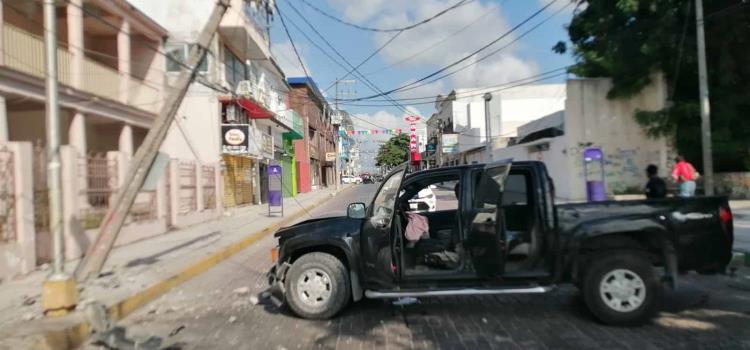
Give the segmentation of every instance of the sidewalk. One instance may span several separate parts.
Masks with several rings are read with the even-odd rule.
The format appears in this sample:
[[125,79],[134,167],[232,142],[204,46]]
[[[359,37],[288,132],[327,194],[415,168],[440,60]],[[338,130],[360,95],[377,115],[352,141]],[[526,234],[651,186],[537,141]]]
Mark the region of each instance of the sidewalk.
[[[268,205],[259,205],[226,210],[225,217],[115,248],[108,259],[100,278],[79,285],[80,305],[94,299],[108,306],[112,306],[139,294],[149,294],[153,286],[171,279],[179,279],[176,275],[188,269],[194,269],[196,274],[231,255],[235,248],[239,250],[250,244],[278,226],[285,226],[293,223],[294,219],[304,219],[308,217],[306,211],[330,199],[338,193],[332,189],[322,189],[309,193],[301,194],[294,198],[284,198],[285,217],[268,217]],[[0,339],[9,334],[13,334],[17,327],[32,320],[43,318],[40,298],[41,286],[49,272],[38,270],[21,278],[0,284]],[[196,269],[194,264],[218,254],[215,262],[209,261]],[[65,269],[71,273],[79,261],[68,261]],[[149,301],[141,299],[141,304]],[[138,308],[135,304],[129,308]]]

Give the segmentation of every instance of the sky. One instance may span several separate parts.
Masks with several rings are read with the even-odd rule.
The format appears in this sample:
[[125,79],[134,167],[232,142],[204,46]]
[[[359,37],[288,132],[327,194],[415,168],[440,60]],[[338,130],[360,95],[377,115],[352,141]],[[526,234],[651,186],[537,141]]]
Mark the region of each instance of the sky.
[[[552,52],[552,45],[567,38],[566,25],[571,19],[574,7],[569,0],[467,0],[459,6],[430,22],[402,32],[357,70],[371,83],[383,92],[414,82],[460,59],[505,34],[502,39],[448,71],[466,67],[454,74],[407,91],[396,92],[390,96],[397,99],[425,97],[424,99],[400,101],[400,108],[380,97],[369,101],[352,102],[339,106],[354,116],[357,129],[392,128],[409,129],[403,118],[406,113],[420,115],[425,121],[434,111],[434,96],[447,93],[456,88],[473,88],[500,85],[573,64],[571,54],[560,55]],[[271,29],[272,53],[288,77],[305,75],[291,44],[295,45],[307,70],[327,97],[334,98],[333,82],[345,76],[351,69],[344,60],[356,67],[397,33],[365,31],[338,22],[315,11],[305,1],[333,17],[361,26],[377,28],[397,28],[413,24],[430,17],[456,4],[458,0],[276,0],[280,11],[274,17]],[[342,97],[364,97],[379,93],[360,77],[348,76],[346,80],[356,80],[353,84],[342,85],[341,90],[357,94]],[[372,153],[387,136],[369,135],[362,138],[362,149]],[[163,14],[150,8],[152,0],[131,0],[134,4],[159,21]],[[550,6],[532,20],[507,34],[513,28],[551,2]],[[306,19],[339,53],[334,52],[308,25]],[[283,16],[292,38],[291,43],[278,16]],[[537,83],[560,83],[566,78],[562,76]],[[499,51],[477,63],[477,59],[502,47]],[[204,13],[205,7],[189,5]],[[519,37],[537,24],[541,24],[524,36]],[[180,11],[189,10],[184,2]]]

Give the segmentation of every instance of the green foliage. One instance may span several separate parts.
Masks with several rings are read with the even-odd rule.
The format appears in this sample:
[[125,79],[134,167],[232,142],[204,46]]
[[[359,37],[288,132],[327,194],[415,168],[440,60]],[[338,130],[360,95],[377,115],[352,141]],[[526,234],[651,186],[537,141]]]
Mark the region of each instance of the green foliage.
[[404,134],[399,134],[390,138],[387,142],[380,146],[376,159],[376,166],[394,167],[408,160],[409,158],[409,146],[410,140],[408,135]]
[[[609,98],[630,97],[651,83],[652,73],[663,72],[669,89],[670,106],[661,111],[636,113],[635,117],[651,136],[670,136],[679,151],[697,165],[701,165],[700,116],[698,102],[698,83],[695,15],[692,0],[577,0],[579,6],[568,29],[576,64],[570,68],[570,72],[583,77],[611,77],[614,85],[608,93]],[[706,43],[712,118],[712,125],[715,171],[747,170],[750,145],[750,46],[750,5],[738,5],[737,0],[704,0]],[[567,48],[559,43],[552,50],[563,54]]]

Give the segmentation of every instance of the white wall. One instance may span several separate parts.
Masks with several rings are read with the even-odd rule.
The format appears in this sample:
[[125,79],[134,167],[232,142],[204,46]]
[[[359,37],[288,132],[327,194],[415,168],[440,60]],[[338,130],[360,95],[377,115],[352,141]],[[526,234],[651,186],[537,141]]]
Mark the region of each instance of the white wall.
[[[634,118],[635,110],[658,110],[663,108],[666,100],[666,89],[661,78],[633,98],[612,100],[605,97],[611,86],[610,79],[581,79],[567,81],[567,100],[565,104],[565,135],[550,139],[545,139],[501,149],[494,151],[494,159],[511,158],[518,160],[540,160],[545,162],[556,185],[557,197],[564,200],[582,200],[586,199],[582,152],[587,147],[602,147],[606,160],[604,169],[607,188],[610,195],[624,191],[629,188],[640,190],[645,184],[645,169],[648,164],[658,164],[662,176],[668,173],[667,160],[672,152],[665,139],[653,139],[648,137]],[[549,150],[539,152],[534,145],[548,143]]]
[[[221,150],[220,105],[215,94],[210,89],[193,83],[189,93],[183,101],[176,117],[160,150],[169,154],[171,158],[187,160],[195,160],[205,163],[219,162]],[[182,131],[178,128],[177,123],[182,127]]]

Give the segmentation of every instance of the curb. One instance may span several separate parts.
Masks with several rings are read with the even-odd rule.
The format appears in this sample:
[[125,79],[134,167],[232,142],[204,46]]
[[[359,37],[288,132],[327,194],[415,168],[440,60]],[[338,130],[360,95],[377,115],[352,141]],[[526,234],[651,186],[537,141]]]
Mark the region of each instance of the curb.
[[[295,220],[307,214],[308,211],[330,200],[349,187],[345,186],[339,190],[297,210],[280,222],[271,225],[238,241],[233,243],[189,266],[180,272],[152,285],[152,286],[108,307],[108,314],[112,321],[119,321],[140,308],[170,291],[175,287],[199,275],[229,258],[282,227],[290,221]],[[65,326],[64,329],[43,331],[42,338],[31,339],[35,344],[34,348],[49,349],[74,349],[82,345],[88,338],[90,334],[90,326],[86,320],[74,324]]]

